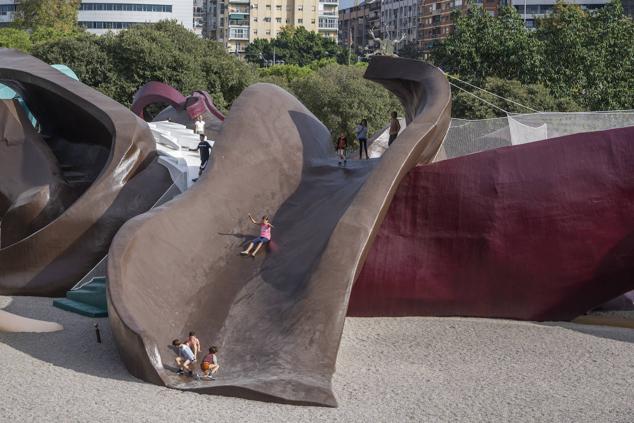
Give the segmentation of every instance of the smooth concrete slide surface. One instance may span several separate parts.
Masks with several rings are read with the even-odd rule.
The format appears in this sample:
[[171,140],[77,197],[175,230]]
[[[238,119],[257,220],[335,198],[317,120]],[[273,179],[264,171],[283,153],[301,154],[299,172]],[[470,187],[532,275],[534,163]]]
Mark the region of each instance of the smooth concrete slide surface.
[[[175,388],[213,394],[230,395],[292,403],[336,406],[336,400],[331,385],[350,291],[399,182],[415,164],[430,162],[438,153],[450,120],[450,87],[441,70],[418,61],[375,56],[365,76],[384,85],[402,100],[409,125],[380,160],[348,161],[348,168],[337,167],[328,130],[295,98],[275,85],[258,84],[246,89],[235,102],[219,133],[211,167],[189,191],[160,207],[132,219],[118,231],[109,251],[108,272],[109,319],[123,360],[131,373],[145,380]],[[196,331],[205,351],[210,344],[220,346],[221,371],[216,381],[198,381],[174,373],[174,354],[168,346],[173,338],[184,338],[190,330]],[[273,240],[266,252],[255,259],[239,256],[246,240],[258,234],[258,227],[249,222],[246,214],[273,216]]]
[[93,89],[68,77],[56,69],[32,57],[14,50],[0,49],[0,82],[17,91],[38,121],[37,131],[14,102],[0,102],[0,294],[60,296],[86,274],[107,252],[112,238],[121,225],[130,218],[149,209],[172,184],[168,171],[158,163],[154,140],[147,124],[121,105]]

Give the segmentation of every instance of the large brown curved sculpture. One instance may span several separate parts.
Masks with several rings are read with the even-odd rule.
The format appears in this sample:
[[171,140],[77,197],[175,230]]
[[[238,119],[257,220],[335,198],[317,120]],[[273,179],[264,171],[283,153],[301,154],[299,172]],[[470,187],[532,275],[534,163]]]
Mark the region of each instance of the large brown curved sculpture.
[[112,238],[121,225],[132,216],[148,210],[171,184],[168,171],[157,163],[153,138],[146,124],[118,103],[38,60],[14,50],[0,49],[0,81],[17,90],[36,117],[40,128],[37,132],[13,102],[0,102],[0,294],[59,296],[70,288],[106,254]]
[[634,287],[634,127],[576,134],[518,146],[501,148],[415,168],[409,173],[400,186],[362,272],[353,289],[349,312],[353,316],[395,316],[414,315],[491,317],[536,320],[570,320]]
[[[408,114],[409,126],[380,161],[353,161],[348,168],[340,168],[332,158],[330,135],[324,126],[292,96],[274,85],[258,84],[247,89],[234,103],[217,139],[212,166],[193,188],[163,206],[129,221],[117,234],[110,249],[108,267],[108,298],[110,322],[123,360],[131,373],[145,380],[175,388],[200,392],[307,404],[336,405],[331,382],[351,288],[377,230],[402,177],[419,161],[428,162],[436,155],[449,124],[450,88],[440,70],[418,61],[378,57],[372,60],[365,76],[385,85],[399,96]],[[177,375],[169,368],[175,356],[167,346],[172,339],[194,329],[205,345],[215,344],[221,347],[222,373],[217,381],[197,381]],[[255,230],[246,219],[247,213],[272,214],[274,226],[273,244],[265,255],[254,259],[238,256],[245,238]]]

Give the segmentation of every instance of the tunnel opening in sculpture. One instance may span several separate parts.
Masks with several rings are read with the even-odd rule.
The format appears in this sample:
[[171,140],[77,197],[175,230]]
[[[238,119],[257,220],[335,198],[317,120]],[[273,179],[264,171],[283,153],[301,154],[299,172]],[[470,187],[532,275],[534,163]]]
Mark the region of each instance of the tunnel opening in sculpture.
[[[10,87],[20,97],[0,102],[0,244],[0,293],[30,295],[62,295],[105,256],[112,237],[124,222],[137,214],[148,210],[165,193],[172,183],[168,170],[159,163],[154,141],[148,127],[128,110],[108,97],[36,59],[14,50],[0,49],[0,81]],[[27,117],[26,108],[32,113],[33,119]]]
[[[2,100],[0,107],[5,118],[2,124],[5,142],[2,146],[6,179],[0,186],[12,185],[10,189],[0,189],[0,247],[7,247],[32,234],[54,220],[88,189],[103,169],[112,149],[112,134],[103,122],[87,111],[83,105],[72,102],[34,83],[12,80],[0,80],[4,84],[15,88],[24,103],[14,100]],[[35,128],[27,116],[23,104],[27,106],[37,121]],[[19,179],[23,183],[14,183]]]

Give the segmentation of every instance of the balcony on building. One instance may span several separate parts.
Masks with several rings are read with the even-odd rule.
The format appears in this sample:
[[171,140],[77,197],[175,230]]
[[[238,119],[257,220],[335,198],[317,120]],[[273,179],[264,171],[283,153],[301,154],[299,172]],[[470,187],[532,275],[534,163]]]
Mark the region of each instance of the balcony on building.
[[250,27],[247,25],[230,25],[229,27],[228,40],[249,40],[249,35]]
[[326,31],[337,31],[338,29],[338,20],[336,16],[330,17],[332,16],[320,16],[318,26],[319,30]]
[[[228,14],[228,17],[230,21],[230,25],[248,25],[249,17],[249,12],[247,11],[235,10],[230,10]],[[245,22],[243,23],[237,23],[239,22]]]
[[250,2],[250,0],[228,0],[228,3],[231,4],[247,4],[247,6]]

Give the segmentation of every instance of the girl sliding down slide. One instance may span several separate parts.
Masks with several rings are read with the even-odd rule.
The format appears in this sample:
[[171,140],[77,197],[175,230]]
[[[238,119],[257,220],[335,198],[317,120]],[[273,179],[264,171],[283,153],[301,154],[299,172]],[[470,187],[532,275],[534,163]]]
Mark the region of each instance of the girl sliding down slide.
[[271,238],[271,229],[274,226],[271,224],[268,216],[263,216],[260,222],[256,222],[250,214],[248,215],[251,220],[253,224],[260,225],[260,236],[251,241],[247,249],[241,252],[241,255],[249,255],[252,249],[255,245],[255,249],[251,255],[254,258],[258,252],[263,245],[269,243]]

